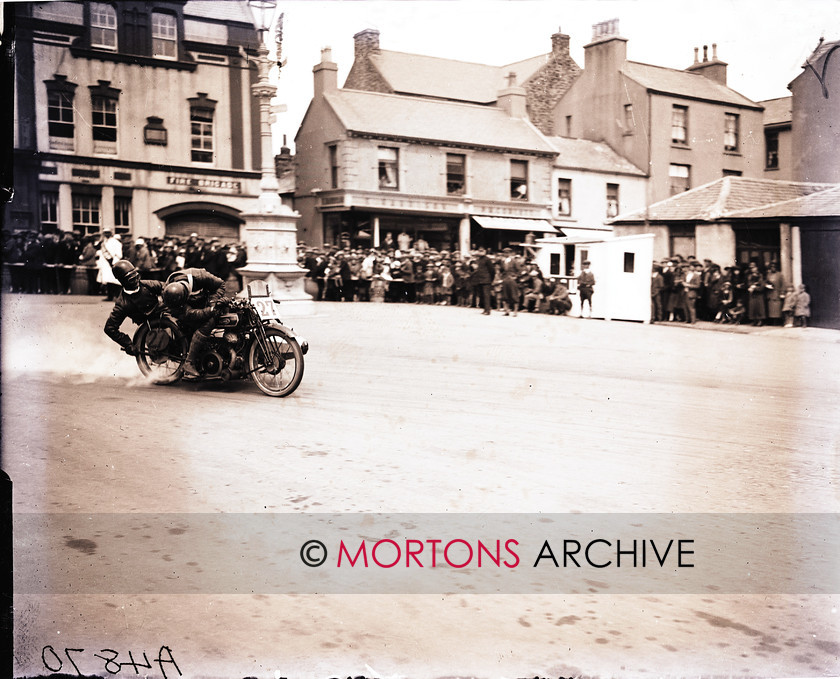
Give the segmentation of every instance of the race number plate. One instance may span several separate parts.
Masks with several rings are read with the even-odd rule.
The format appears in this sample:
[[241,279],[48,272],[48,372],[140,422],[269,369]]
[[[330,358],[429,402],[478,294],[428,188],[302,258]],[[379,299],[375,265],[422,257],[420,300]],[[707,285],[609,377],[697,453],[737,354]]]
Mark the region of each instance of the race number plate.
[[267,297],[264,298],[251,298],[251,302],[256,309],[261,319],[268,320],[274,320],[280,317],[273,298]]

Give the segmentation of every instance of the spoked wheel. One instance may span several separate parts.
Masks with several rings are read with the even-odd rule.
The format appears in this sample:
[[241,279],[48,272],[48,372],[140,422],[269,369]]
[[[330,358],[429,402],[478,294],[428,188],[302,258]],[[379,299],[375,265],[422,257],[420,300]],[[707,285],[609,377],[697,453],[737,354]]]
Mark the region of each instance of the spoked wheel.
[[262,392],[270,396],[283,397],[292,393],[299,385],[302,379],[304,370],[303,353],[297,341],[293,338],[274,328],[265,328],[265,342],[256,337],[249,348],[248,363],[249,369],[254,381]]
[[175,323],[166,317],[150,321],[139,328],[135,336],[134,343],[138,351],[136,358],[139,369],[156,384],[168,384],[178,380],[182,374],[182,367],[186,358],[188,347],[187,339]]

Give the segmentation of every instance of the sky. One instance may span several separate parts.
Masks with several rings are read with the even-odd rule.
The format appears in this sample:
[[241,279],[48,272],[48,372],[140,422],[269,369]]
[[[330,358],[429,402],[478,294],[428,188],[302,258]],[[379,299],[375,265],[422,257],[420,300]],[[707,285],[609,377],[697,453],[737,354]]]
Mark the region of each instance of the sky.
[[364,0],[278,0],[277,13],[284,13],[282,58],[287,61],[277,77],[278,91],[276,102],[287,110],[278,113],[273,130],[277,151],[284,141],[294,150],[294,137],[312,96],[312,67],[320,61],[321,49],[328,46],[339,69],[338,82],[341,87],[353,62],[353,34],[370,27],[379,30],[381,49],[501,66],[551,51],[551,35],[559,30],[569,35],[572,58],[584,67],[583,47],[591,40],[593,23],[619,18],[619,34],[627,40],[627,55],[630,60],[683,70],[694,62],[694,47],[710,46],[716,42],[718,58],[728,63],[728,85],[754,101],[788,96],[787,84],[802,72],[802,66],[821,38],[840,41],[840,0]]

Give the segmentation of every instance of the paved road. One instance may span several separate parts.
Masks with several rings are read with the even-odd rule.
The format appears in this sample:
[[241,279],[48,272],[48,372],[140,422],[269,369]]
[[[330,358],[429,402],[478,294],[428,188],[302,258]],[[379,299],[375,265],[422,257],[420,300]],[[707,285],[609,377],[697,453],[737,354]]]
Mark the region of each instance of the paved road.
[[[316,316],[290,322],[312,342],[302,387],[287,400],[268,399],[250,384],[149,386],[101,331],[108,309],[103,303],[9,296],[3,299],[3,463],[14,482],[17,513],[369,513],[640,513],[837,512],[840,333],[769,331],[745,334],[531,315],[482,317],[477,311],[444,307],[320,304]],[[16,668],[20,674],[43,672],[42,649],[49,644],[70,668],[63,648],[79,648],[80,670],[103,673],[102,650],[148,652],[150,660],[166,644],[187,676],[328,676],[495,677],[579,675],[602,676],[823,676],[840,674],[838,596],[828,594],[616,593],[602,577],[585,590],[564,594],[355,594],[193,593],[98,594],[89,569],[114,536],[63,534],[41,566],[19,553],[16,560],[50,593],[18,595],[16,610]],[[153,547],[164,536],[152,525],[119,553],[153,577],[155,565],[173,578],[208,565]],[[94,593],[64,593],[72,582]]]

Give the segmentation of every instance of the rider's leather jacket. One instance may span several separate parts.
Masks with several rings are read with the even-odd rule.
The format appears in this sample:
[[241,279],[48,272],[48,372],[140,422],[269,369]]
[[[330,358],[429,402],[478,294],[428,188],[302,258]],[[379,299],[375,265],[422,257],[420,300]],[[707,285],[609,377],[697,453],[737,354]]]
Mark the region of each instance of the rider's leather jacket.
[[146,319],[159,305],[159,298],[163,289],[163,282],[151,280],[140,280],[137,292],[131,293],[122,292],[118,297],[106,323],[104,329],[105,334],[122,347],[126,348],[131,345],[131,339],[127,334],[120,332],[120,327],[126,318],[130,318],[137,325],[142,324]]
[[190,295],[187,304],[183,309],[172,311],[179,319],[191,324],[198,323],[208,320],[213,314],[213,306],[225,297],[225,285],[222,279],[201,268],[189,268],[172,273],[168,278],[166,284],[182,281],[187,283]]

